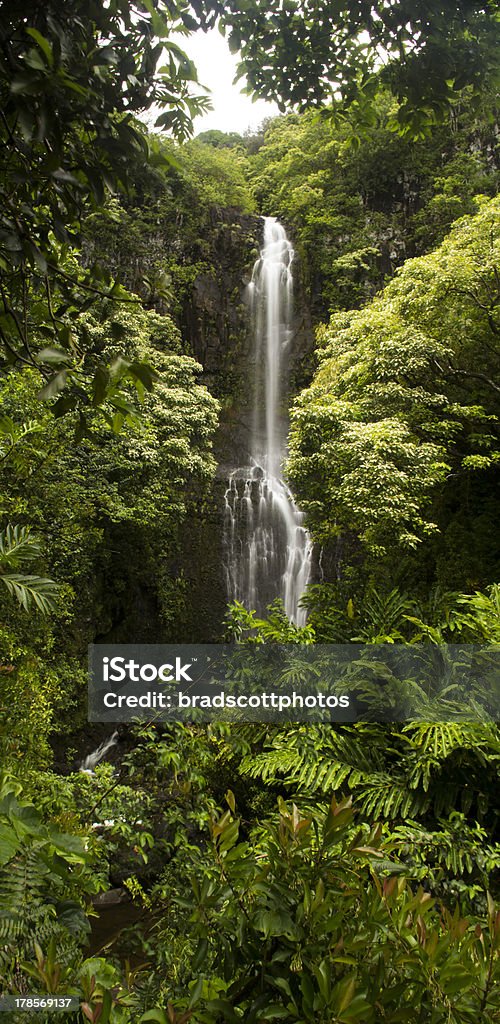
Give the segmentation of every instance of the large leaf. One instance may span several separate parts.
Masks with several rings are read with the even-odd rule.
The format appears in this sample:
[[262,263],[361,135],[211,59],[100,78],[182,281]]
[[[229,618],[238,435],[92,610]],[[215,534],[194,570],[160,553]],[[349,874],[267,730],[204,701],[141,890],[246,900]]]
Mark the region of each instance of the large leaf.
[[0,824],[0,867],[2,867],[10,861],[16,854],[21,844],[19,839],[14,829],[10,826],[6,824]]
[[43,388],[39,391],[38,396],[39,400],[46,401],[52,399],[62,391],[67,384],[68,370],[61,370],[52,377]]

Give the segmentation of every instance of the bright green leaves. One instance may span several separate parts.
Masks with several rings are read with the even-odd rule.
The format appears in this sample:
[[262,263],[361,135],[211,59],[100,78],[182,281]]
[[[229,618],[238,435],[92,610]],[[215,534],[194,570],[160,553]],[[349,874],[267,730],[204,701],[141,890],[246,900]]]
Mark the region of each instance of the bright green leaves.
[[[460,104],[453,112],[453,120],[435,128],[425,143],[415,143],[391,133],[386,125],[398,106],[386,89],[378,89],[372,101],[375,125],[359,126],[351,104],[344,117],[333,124],[321,111],[272,119],[251,143],[259,149],[250,156],[251,179],[262,210],[273,213],[293,230],[293,237],[313,299],[312,312],[315,319],[326,317],[330,310],[358,308],[385,285],[387,279],[409,254],[422,254],[439,244],[456,218],[475,211],[474,195],[496,193],[498,172],[486,155],[496,146],[493,133],[495,92],[484,93],[483,108],[476,113]],[[470,136],[478,134],[482,141],[471,153]]]
[[232,639],[240,641],[244,635],[246,643],[291,643],[310,644],[314,642],[315,638],[314,630],[307,624],[302,627],[296,626],[286,615],[282,601],[278,599],[269,606],[266,619],[260,619],[254,611],[247,610],[240,602],[236,601],[231,604],[226,618],[226,625],[227,635]]
[[[297,806],[280,801],[278,819],[262,819],[246,842],[239,842],[234,796],[226,795],[230,810],[213,819],[211,831],[214,861],[194,859],[191,871],[194,904],[188,920],[178,930],[187,928],[192,942],[197,936],[193,961],[183,960],[184,985],[170,984],[167,1010],[153,1010],[142,1019],[174,1022],[192,1008],[205,1023],[274,1020],[351,1024],[375,1024],[381,1018],[395,1022],[410,1021],[422,1011],[437,1024],[446,1024],[450,1004],[463,1024],[480,1008],[486,990],[493,1021],[498,1001],[495,984],[499,969],[497,949],[500,918],[491,898],[484,926],[438,906],[421,886],[412,889],[404,878],[405,866],[390,857],[390,846],[381,841],[381,828],[354,827],[351,800],[332,801],[329,811],[304,815]],[[189,913],[189,901],[178,902]]]
[[288,473],[314,532],[323,542],[340,534],[356,534],[371,553],[381,555],[394,540],[403,548],[412,549],[438,528],[431,505],[450,477],[484,468],[470,457],[477,452],[486,458],[496,443],[490,425],[498,416],[497,383],[500,366],[496,312],[500,255],[495,237],[499,213],[498,201],[486,202],[475,217],[462,219],[435,253],[407,262],[399,274],[375,300],[359,312],[335,315],[322,334],[321,364],[311,387],[298,398],[293,411]]

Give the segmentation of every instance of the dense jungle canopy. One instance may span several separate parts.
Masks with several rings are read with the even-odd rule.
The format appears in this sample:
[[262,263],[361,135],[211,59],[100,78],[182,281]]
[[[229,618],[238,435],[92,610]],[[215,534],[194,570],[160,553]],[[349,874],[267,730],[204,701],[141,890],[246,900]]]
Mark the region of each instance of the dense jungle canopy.
[[[87,722],[87,645],[186,642],[297,645],[340,644],[364,647],[373,661],[378,645],[424,646],[435,663],[446,664],[447,645],[481,646],[494,659],[500,640],[499,492],[500,316],[498,62],[499,12],[493,0],[211,2],[3,0],[0,4],[0,723],[0,991],[17,999],[40,999],[9,1011],[14,1024],[35,1012],[42,1024],[52,1019],[48,999],[73,997],[67,1020],[120,1024],[244,1024],[277,1020],[318,1024],[493,1024],[500,1021],[499,799],[500,738],[496,716],[472,705],[450,719],[332,724],[211,722],[120,726],[116,734]],[[312,537],[316,571],[303,597],[306,626],[289,621],[279,600],[264,615],[227,599],[221,564],[225,469],[238,446],[249,397],[247,284],[262,245],[262,215],[277,217],[294,243],[294,352],[283,415],[290,423],[286,476]],[[283,113],[246,132],[205,131],[193,138],[193,120],[210,101],[182,47],[185,36],[216,27],[226,36],[252,93],[277,100]]]

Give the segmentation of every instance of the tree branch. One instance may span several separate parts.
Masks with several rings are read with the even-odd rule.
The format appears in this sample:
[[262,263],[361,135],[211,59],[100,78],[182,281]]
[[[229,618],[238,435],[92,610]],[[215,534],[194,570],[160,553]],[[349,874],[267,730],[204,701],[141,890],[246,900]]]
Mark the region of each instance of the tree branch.
[[443,376],[460,376],[468,378],[476,379],[481,381],[497,393],[500,394],[500,386],[480,371],[475,371],[458,368],[453,367],[451,363],[445,368],[435,359],[433,359],[435,365]]

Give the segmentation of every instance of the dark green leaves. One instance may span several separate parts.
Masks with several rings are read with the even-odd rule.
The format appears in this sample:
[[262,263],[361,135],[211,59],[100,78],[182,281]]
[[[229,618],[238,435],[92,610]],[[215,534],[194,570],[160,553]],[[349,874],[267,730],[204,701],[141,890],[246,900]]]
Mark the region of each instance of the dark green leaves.
[[422,0],[404,0],[396,6],[384,3],[366,4],[351,0],[304,0],[292,3],[240,3],[230,0],[221,9],[221,20],[233,52],[241,51],[240,73],[247,75],[251,88],[259,95],[277,101],[283,108],[291,104],[304,109],[338,100],[347,108],[367,98],[366,85],[378,76],[401,102],[401,114],[394,126],[400,131],[417,137],[427,133],[431,125],[446,116],[460,89],[467,87],[477,96],[487,81],[494,83],[497,73],[499,27],[493,6],[475,2],[448,0],[442,5],[430,5]]
[[[204,108],[207,100],[192,93],[197,71],[179,46],[168,38],[175,28],[182,28],[181,5],[150,0],[145,18],[138,19],[130,7],[119,0],[89,6],[86,0],[71,0],[62,8],[55,0],[40,5],[34,0],[29,0],[21,6],[3,5],[0,32],[0,85],[3,97],[0,135],[4,163],[0,170],[0,266],[3,271],[2,293],[4,322],[0,323],[0,348],[10,365],[38,364],[47,379],[40,396],[50,400],[69,384],[70,363],[63,363],[54,377],[45,372],[45,355],[36,352],[39,333],[50,340],[47,348],[67,347],[63,332],[69,328],[58,309],[66,307],[75,320],[105,293],[118,302],[128,297],[116,282],[104,283],[99,273],[79,271],[71,252],[79,245],[81,220],[109,194],[126,190],[131,164],[140,167],[150,156],[145,132],[132,116],[156,103],[165,110],[164,123],[182,139],[191,133],[191,117]],[[97,405],[104,399],[105,389],[102,372],[96,378],[92,401]],[[130,376],[149,390],[151,376],[136,367]],[[169,58],[160,73],[157,68],[166,49]],[[47,356],[49,366],[57,366],[56,357]],[[70,374],[79,372],[74,364]]]

